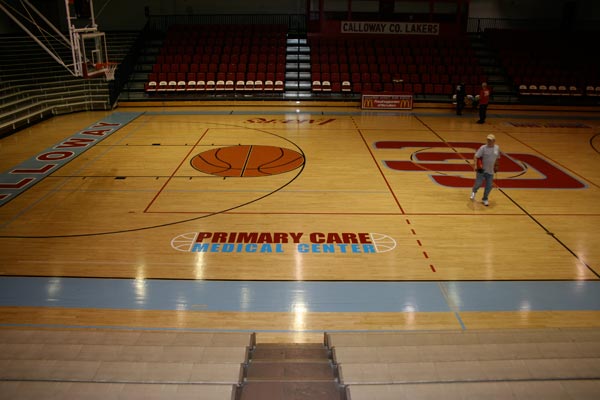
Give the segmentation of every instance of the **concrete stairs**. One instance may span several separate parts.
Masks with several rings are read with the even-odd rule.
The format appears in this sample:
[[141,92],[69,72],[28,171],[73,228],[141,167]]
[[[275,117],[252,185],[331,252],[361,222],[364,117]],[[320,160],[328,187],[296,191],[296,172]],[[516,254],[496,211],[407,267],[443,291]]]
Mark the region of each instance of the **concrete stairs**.
[[286,69],[284,93],[284,98],[290,100],[296,99],[300,100],[310,98],[312,93],[310,50],[306,38],[299,37],[297,38],[288,38],[286,52]]
[[338,382],[336,369],[331,359],[331,353],[323,344],[258,344],[251,353],[249,362],[245,372],[244,382],[238,390],[237,400],[269,400],[273,399],[298,400],[341,400],[345,399],[343,389]]
[[519,101],[517,94],[509,77],[501,65],[495,52],[489,48],[482,34],[470,33],[471,45],[475,52],[483,71],[488,78],[488,83],[493,89],[492,95],[493,95],[492,101],[503,103],[515,103]]

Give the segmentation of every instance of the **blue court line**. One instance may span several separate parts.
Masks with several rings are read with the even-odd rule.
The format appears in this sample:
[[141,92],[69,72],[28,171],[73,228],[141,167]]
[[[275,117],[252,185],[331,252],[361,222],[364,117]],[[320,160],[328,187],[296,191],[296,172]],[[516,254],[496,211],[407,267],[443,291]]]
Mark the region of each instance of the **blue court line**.
[[600,310],[600,281],[532,281],[470,282],[330,282],[256,281],[214,281],[134,279],[18,277],[0,277],[0,306],[56,307],[146,310],[259,312],[427,312],[589,310]]
[[600,281],[528,281],[508,282],[497,281],[493,282],[444,282],[448,296],[460,311],[501,311],[524,310],[538,311],[563,310],[600,310]]

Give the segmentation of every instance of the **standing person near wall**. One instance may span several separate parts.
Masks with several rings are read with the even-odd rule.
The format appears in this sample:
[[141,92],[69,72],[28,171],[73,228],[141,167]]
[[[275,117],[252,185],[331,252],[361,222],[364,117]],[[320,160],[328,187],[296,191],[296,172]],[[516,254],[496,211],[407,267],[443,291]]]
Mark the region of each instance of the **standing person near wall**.
[[476,122],[479,124],[484,124],[487,114],[487,108],[489,103],[491,91],[486,82],[481,83],[481,88],[477,97],[479,106],[479,120]]
[[487,136],[487,143],[479,148],[474,155],[475,161],[476,177],[470,198],[473,201],[479,188],[480,188],[485,179],[485,187],[482,202],[485,206],[489,206],[488,197],[492,189],[494,175],[498,170],[498,164],[500,156],[499,146],[495,143],[495,137],[492,133]]
[[458,115],[462,115],[462,110],[463,110],[465,106],[466,90],[465,83],[461,82],[456,87],[455,93],[456,101],[456,114]]

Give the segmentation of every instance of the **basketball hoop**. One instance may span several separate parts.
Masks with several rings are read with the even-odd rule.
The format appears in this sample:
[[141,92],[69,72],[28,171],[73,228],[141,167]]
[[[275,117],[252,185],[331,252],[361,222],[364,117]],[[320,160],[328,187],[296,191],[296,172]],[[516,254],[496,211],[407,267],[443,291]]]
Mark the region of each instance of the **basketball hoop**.
[[107,62],[105,63],[91,63],[83,64],[83,74],[84,78],[96,78],[100,77],[104,74],[105,81],[111,81],[115,79],[115,73],[119,63],[113,63]]
[[115,73],[118,66],[118,64],[116,63],[106,63],[104,68],[105,80],[108,81],[113,81],[115,78]]

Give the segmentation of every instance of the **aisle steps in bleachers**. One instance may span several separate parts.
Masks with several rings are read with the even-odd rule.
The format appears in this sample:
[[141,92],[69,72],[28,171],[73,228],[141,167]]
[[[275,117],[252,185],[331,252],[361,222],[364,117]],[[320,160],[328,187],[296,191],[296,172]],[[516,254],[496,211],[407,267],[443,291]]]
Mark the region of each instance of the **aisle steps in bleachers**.
[[191,398],[214,399],[233,399],[242,378],[249,351],[255,346],[255,335],[248,333],[209,333],[187,332],[121,331],[6,329],[0,331],[0,399],[19,398],[57,398],[66,399],[89,398],[118,398],[187,399]]
[[285,90],[284,97],[288,99],[298,99],[311,97],[311,76],[310,49],[305,38],[288,38],[286,45]]
[[238,390],[237,400],[344,400],[344,392],[337,379],[335,367],[332,362],[330,351],[322,344],[279,344],[259,343],[251,353],[250,359],[245,374],[244,382]]
[[326,333],[326,342],[333,352],[333,358],[339,370],[340,383],[346,386],[348,400],[444,398],[449,399],[485,398],[496,399],[556,398],[595,399],[600,392],[600,329],[542,329],[536,330],[486,331],[411,332],[401,333]]

